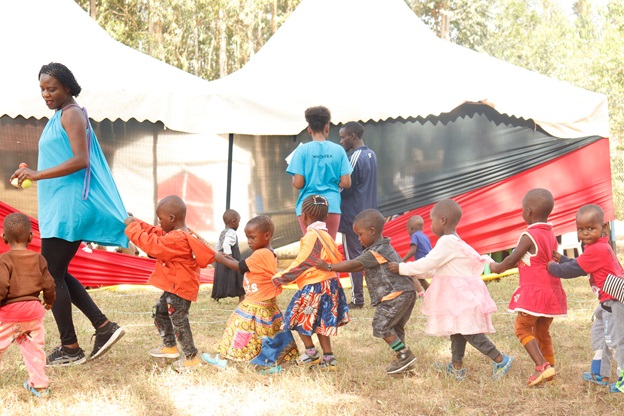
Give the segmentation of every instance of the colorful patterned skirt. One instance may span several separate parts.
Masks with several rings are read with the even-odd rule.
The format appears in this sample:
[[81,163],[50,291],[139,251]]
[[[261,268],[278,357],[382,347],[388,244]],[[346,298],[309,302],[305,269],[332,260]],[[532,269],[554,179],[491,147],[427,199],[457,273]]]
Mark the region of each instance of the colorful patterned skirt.
[[317,283],[306,285],[295,294],[288,307],[284,317],[283,330],[294,330],[304,335],[310,336],[314,333],[326,336],[337,336],[337,328],[350,322],[346,297],[338,279],[333,278]]
[[262,366],[270,366],[281,365],[298,357],[298,352],[296,344],[291,332],[281,330],[283,317],[275,298],[264,302],[253,302],[245,300],[240,303],[230,317],[227,323],[226,328],[221,339],[217,344],[216,351],[222,358],[235,361],[243,361]]

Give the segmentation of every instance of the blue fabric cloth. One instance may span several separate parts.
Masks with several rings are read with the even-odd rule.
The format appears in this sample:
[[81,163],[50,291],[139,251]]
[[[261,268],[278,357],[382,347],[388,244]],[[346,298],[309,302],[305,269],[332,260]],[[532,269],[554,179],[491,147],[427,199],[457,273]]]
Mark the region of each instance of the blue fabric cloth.
[[[86,168],[65,176],[38,181],[38,216],[41,238],[55,237],[69,241],[95,242],[102,245],[127,246],[128,240],[124,233],[125,227],[124,223],[127,213],[103,153],[94,132],[90,138],[91,142],[90,159],[91,170],[90,187],[87,198],[83,200],[82,195],[85,184]],[[62,110],[58,110],[47,124],[42,133],[39,143],[38,170],[43,170],[59,165],[74,156],[68,136],[61,123]]]
[[296,206],[296,214],[301,216],[301,206],[303,201],[307,196],[317,194],[324,196],[329,202],[329,213],[341,214],[341,197],[338,185],[341,176],[352,173],[352,169],[344,149],[335,142],[327,141],[312,141],[299,146],[296,150],[286,172],[292,175],[298,174],[304,177],[305,185],[300,191]]
[[258,356],[250,361],[251,364],[263,366],[273,366],[277,364],[283,363],[285,355],[294,349],[296,352],[296,343],[291,331],[281,331],[272,337],[268,336],[262,338],[262,348]]
[[378,209],[377,186],[377,163],[376,154],[366,146],[362,146],[354,151],[349,158],[350,163],[353,169],[351,176],[352,183],[350,188],[344,189],[341,194],[341,216],[339,228],[339,233],[355,235],[353,228],[353,221],[358,214],[366,209]]
[[426,256],[432,249],[429,237],[420,230],[412,234],[411,239],[411,244],[417,245],[417,250],[414,256],[414,260],[417,260]]

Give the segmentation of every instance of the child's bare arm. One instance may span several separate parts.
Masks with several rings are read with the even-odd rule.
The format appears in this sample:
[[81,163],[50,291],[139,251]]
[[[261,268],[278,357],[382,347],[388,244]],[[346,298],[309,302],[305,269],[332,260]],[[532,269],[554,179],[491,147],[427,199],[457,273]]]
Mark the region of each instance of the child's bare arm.
[[532,239],[527,235],[523,234],[520,239],[516,248],[513,252],[500,263],[495,262],[490,264],[490,269],[492,273],[500,273],[513,267],[517,265],[518,261],[528,252],[533,248],[533,252],[535,249]]
[[235,259],[220,252],[216,252],[218,253],[215,253],[215,262],[222,264],[231,269],[240,272],[239,261]]
[[416,244],[412,244],[411,243],[410,248],[404,257],[402,258],[403,262],[405,262],[412,258],[414,258],[413,257],[417,251],[417,246]]
[[347,272],[354,272],[363,271],[364,269],[362,265],[359,261],[355,260],[349,260],[337,263],[331,264],[331,271],[328,263],[321,259],[318,259],[315,265],[318,269],[326,271]]
[[412,276],[416,289],[417,294],[421,295],[422,294],[423,294],[425,290],[424,289],[416,276]]

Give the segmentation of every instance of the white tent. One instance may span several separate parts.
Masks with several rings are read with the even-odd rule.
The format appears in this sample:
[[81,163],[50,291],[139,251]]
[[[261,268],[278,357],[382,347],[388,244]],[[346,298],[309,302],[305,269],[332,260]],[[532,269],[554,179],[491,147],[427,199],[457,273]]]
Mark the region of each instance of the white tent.
[[315,105],[326,105],[332,112],[332,120],[335,124],[352,120],[377,121],[391,118],[424,117],[450,111],[465,102],[488,101],[502,114],[533,120],[551,135],[564,138],[574,138],[595,135],[609,137],[607,97],[560,82],[437,38],[415,15],[402,0],[304,0],[266,45],[240,70],[222,79],[211,82],[211,106],[206,113],[212,128],[219,133],[291,135],[299,133],[305,126],[303,109]]
[[5,84],[0,99],[0,116],[7,115],[12,118],[19,116],[41,118],[50,117],[51,113],[40,98],[37,74],[42,65],[53,61],[62,63],[69,67],[84,90],[77,101],[86,107],[91,118],[97,121],[119,119],[126,121],[133,118],[139,121],[163,122],[167,128],[184,132],[198,132],[205,129],[201,124],[204,110],[198,104],[206,89],[208,82],[126,46],[114,40],[72,0],[21,0],[0,2],[0,37],[2,41],[3,64],[0,71]]

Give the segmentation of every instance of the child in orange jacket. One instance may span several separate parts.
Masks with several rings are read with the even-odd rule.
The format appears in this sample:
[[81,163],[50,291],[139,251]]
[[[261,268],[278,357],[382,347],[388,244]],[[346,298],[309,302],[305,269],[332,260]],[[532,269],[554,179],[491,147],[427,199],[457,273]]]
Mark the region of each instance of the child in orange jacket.
[[155,270],[150,277],[148,283],[164,291],[153,309],[153,318],[163,340],[163,345],[149,351],[150,355],[160,358],[176,358],[180,356],[176,342],[176,334],[184,355],[179,361],[174,362],[173,367],[178,371],[201,366],[198,351],[194,344],[188,316],[191,303],[197,300],[200,281],[200,269],[213,262],[215,251],[191,234],[185,222],[186,206],[183,200],[176,196],[168,196],[158,203],[156,213],[161,226],[156,227],[134,218],[131,213],[125,221],[126,227],[125,233],[131,241],[149,255],[157,259]]

